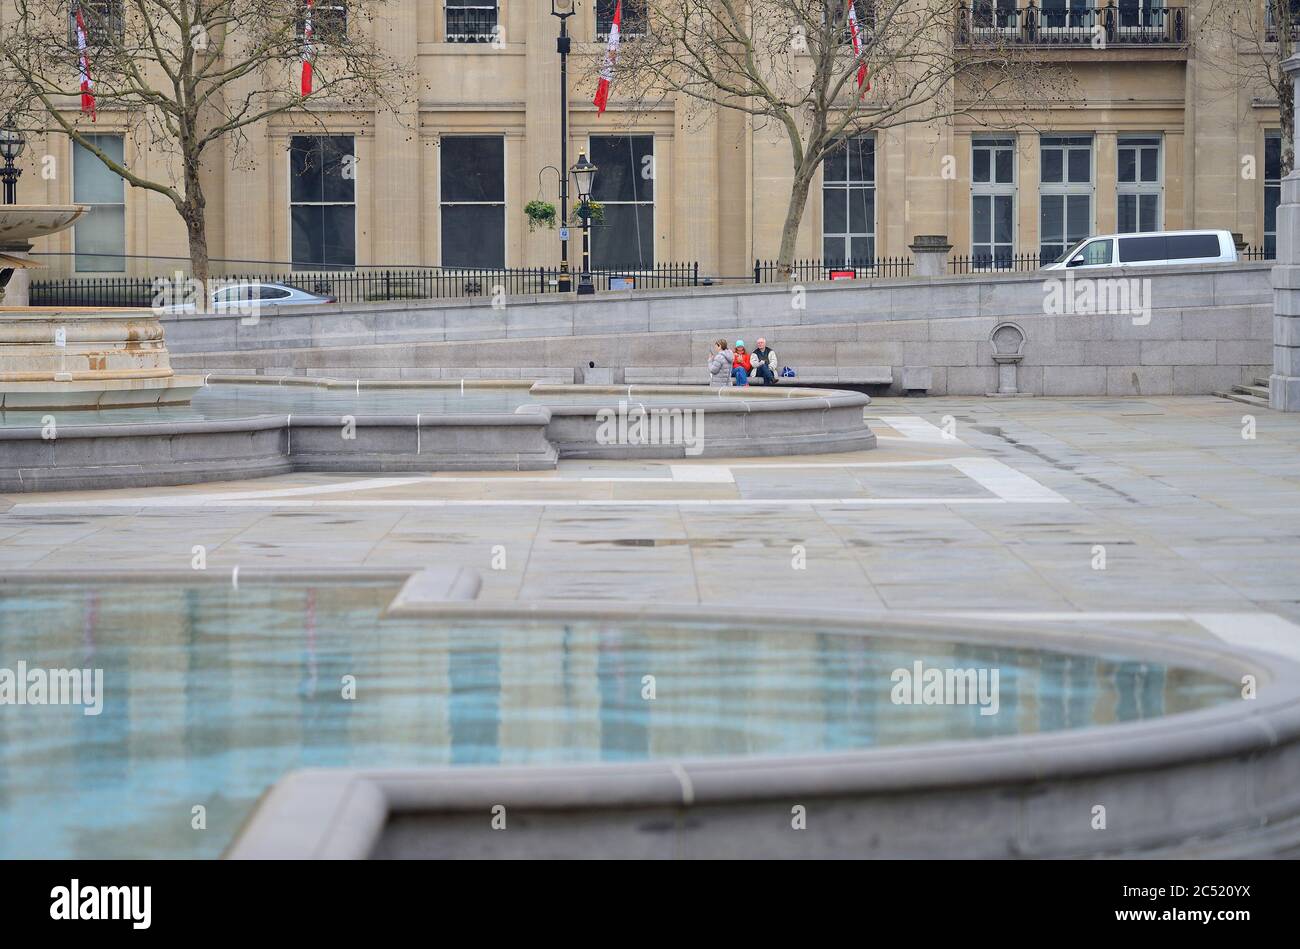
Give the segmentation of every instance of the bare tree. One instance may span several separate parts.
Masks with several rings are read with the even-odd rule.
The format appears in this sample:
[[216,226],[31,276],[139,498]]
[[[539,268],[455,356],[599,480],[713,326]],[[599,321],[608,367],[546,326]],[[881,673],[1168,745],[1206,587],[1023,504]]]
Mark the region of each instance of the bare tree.
[[[387,108],[404,93],[409,68],[386,60],[372,37],[376,11],[386,0],[351,0],[343,18],[319,5],[312,35],[314,74],[311,97],[302,97],[298,71],[304,51],[304,0],[12,0],[13,11],[0,24],[0,89],[9,108],[48,130],[66,135],[134,187],[157,193],[171,200],[186,226],[193,279],[207,281],[209,273],[205,199],[200,175],[208,148],[222,141],[233,163],[249,126],[295,109],[313,117],[323,112]],[[175,156],[155,178],[110,156],[89,137],[100,127],[80,111],[80,73],[75,11],[79,7],[89,40],[88,55],[98,109],[117,128],[125,128],[139,147]]]
[[1282,63],[1295,52],[1300,33],[1300,0],[1212,0],[1203,16],[1199,33],[1215,39],[1198,43],[1198,53],[1202,53],[1214,72],[1234,97],[1241,89],[1264,93],[1278,102],[1280,123],[1280,175],[1286,175],[1294,168],[1295,148],[1294,87],[1282,68]]
[[[854,0],[861,52],[853,54],[849,0],[646,0],[646,31],[620,47],[616,81],[629,87],[646,104],[679,96],[775,122],[790,146],[793,179],[778,256],[781,275],[790,275],[796,241],[812,181],[824,157],[846,137],[911,124],[933,123],[967,114],[1005,128],[1020,123],[1025,113],[1060,95],[1068,74],[1045,66],[998,29],[978,29],[998,16],[990,3],[969,5],[957,0]],[[867,67],[870,87],[859,83],[861,67]],[[961,25],[962,43],[953,42]]]

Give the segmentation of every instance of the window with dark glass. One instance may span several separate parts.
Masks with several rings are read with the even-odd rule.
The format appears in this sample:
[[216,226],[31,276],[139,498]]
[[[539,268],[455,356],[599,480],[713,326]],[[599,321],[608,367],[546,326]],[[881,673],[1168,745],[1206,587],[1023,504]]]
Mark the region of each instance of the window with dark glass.
[[1040,141],[1040,262],[1045,263],[1055,261],[1069,248],[1092,232],[1092,202],[1094,188],[1092,170],[1092,136],[1041,136]]
[[1300,0],[1290,0],[1286,3],[1281,0],[1267,0],[1265,12],[1265,40],[1271,42],[1276,42],[1280,31],[1285,26],[1289,26],[1289,33],[1292,39],[1300,38]]
[[68,6],[68,40],[70,48],[76,50],[78,46],[76,12],[80,8],[89,46],[106,46],[121,42],[124,37],[124,0],[83,0],[79,3],[75,0]]
[[[313,42],[325,44],[340,44],[346,41],[348,30],[348,21],[347,4],[338,0],[316,0],[311,11]],[[299,41],[304,37],[306,17],[306,8],[304,4],[298,13],[296,28]]]
[[444,267],[500,268],[505,266],[505,171],[504,138],[500,136],[443,136],[440,142],[440,204],[442,263]]
[[974,138],[972,142],[972,228],[971,241],[973,264],[976,268],[1003,268],[1012,266],[1014,253],[1015,215],[1015,140],[1011,138]]
[[353,136],[292,136],[290,143],[290,185],[292,262],[295,269],[350,268],[355,265],[355,230],[356,218],[355,195],[356,162]]
[[872,266],[875,255],[875,164],[874,139],[870,136],[856,136],[840,143],[823,159],[823,210],[822,214],[823,258],[825,267],[857,266]]
[[1152,236],[1148,237],[1123,237],[1118,240],[1119,248],[1119,258],[1121,263],[1139,263],[1151,261],[1164,260],[1168,258],[1168,238],[1164,236]]
[[1215,258],[1220,255],[1221,249],[1218,236],[1213,234],[1201,234],[1197,235],[1169,235],[1167,250],[1169,259],[1182,259]]
[[1279,130],[1268,130],[1265,135],[1264,190],[1264,247],[1266,256],[1273,259],[1276,255],[1277,227],[1277,210],[1280,203],[1281,161],[1281,138]]
[[1162,177],[1161,168],[1161,136],[1120,136],[1117,143],[1117,227],[1120,232],[1156,231],[1161,229]]
[[498,23],[498,4],[492,0],[446,0],[445,10],[446,20],[446,41],[451,42],[473,42],[486,43],[494,40]]
[[650,135],[592,136],[590,140],[590,160],[599,167],[592,188],[592,198],[603,207],[603,221],[592,229],[592,262],[595,269],[624,270],[641,270],[654,268],[654,138]]
[[1041,0],[1041,26],[1045,29],[1057,29],[1090,27],[1096,22],[1089,14],[1094,5],[1090,0]]
[[1014,28],[1016,24],[1016,0],[974,0],[971,4],[971,16],[972,24],[978,28],[990,28],[1003,29]]
[[[624,0],[623,4],[620,31],[620,37],[633,36],[646,33],[647,15],[645,0]],[[596,0],[596,24],[597,40],[601,42],[607,41],[617,6],[617,0]]]

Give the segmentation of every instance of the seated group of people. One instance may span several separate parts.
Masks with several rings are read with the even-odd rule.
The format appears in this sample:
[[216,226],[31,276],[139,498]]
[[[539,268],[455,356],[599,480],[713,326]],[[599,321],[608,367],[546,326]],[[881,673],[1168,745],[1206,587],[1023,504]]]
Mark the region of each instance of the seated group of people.
[[711,385],[724,386],[731,383],[737,386],[748,386],[753,379],[759,379],[766,385],[775,385],[778,377],[777,358],[774,350],[768,348],[765,338],[759,337],[756,348],[751,352],[747,350],[743,339],[737,340],[733,348],[725,339],[719,339],[714,342],[708,365],[711,376]]

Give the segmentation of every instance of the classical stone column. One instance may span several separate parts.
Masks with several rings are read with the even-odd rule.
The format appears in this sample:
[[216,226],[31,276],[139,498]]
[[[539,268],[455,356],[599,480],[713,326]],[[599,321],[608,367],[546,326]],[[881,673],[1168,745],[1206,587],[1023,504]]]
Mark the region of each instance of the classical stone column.
[[[1293,168],[1281,181],[1281,201],[1277,213],[1277,259],[1272,271],[1274,294],[1274,365],[1270,380],[1270,400],[1272,408],[1283,411],[1300,411],[1300,169]],[[1300,53],[1291,56],[1281,65],[1300,92]]]

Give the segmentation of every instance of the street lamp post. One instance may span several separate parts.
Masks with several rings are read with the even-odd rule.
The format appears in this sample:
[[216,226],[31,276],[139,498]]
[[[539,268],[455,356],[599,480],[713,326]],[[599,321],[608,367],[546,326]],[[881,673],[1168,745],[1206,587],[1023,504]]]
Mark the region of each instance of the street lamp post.
[[579,198],[579,214],[582,224],[582,270],[577,290],[577,295],[589,295],[595,293],[590,270],[590,250],[589,237],[590,215],[590,198],[593,181],[598,167],[589,161],[584,151],[580,151],[578,160],[571,170]]
[[[560,77],[561,97],[560,101],[561,157],[560,165],[562,169],[567,167],[568,119],[567,57],[571,50],[571,39],[567,32],[567,19],[574,15],[574,0],[551,0],[552,14],[560,20],[560,33],[557,39],[557,51],[560,56]],[[567,175],[561,172],[560,179],[561,258],[560,272],[556,282],[559,292],[569,292],[573,289],[569,266],[568,243],[568,188]]]
[[15,166],[15,161],[23,152],[26,142],[21,132],[17,127],[12,116],[7,116],[0,130],[0,155],[4,160],[4,164],[0,171],[0,179],[4,186],[4,204],[13,205],[17,203],[16,192],[17,181],[23,171]]

